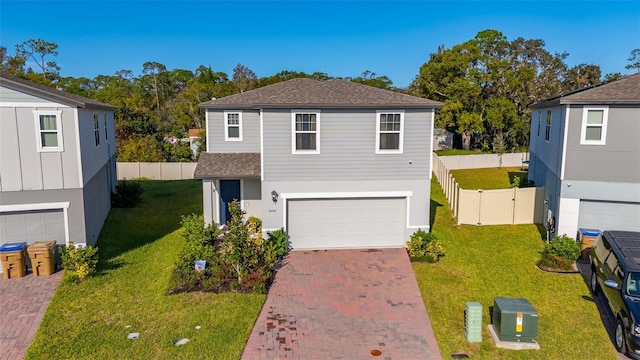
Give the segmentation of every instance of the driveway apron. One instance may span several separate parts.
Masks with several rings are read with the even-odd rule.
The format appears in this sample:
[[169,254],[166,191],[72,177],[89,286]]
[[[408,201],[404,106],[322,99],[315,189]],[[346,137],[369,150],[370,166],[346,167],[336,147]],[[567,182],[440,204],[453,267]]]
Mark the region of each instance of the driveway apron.
[[408,256],[404,248],[387,249],[324,250],[316,251],[292,251],[285,259],[285,264],[278,272],[242,355],[243,359],[442,359]]
[[23,358],[41,322],[50,301],[63,276],[63,271],[59,271],[51,275],[35,277],[29,272],[23,277],[19,278],[3,279],[0,274],[0,360],[14,360]]

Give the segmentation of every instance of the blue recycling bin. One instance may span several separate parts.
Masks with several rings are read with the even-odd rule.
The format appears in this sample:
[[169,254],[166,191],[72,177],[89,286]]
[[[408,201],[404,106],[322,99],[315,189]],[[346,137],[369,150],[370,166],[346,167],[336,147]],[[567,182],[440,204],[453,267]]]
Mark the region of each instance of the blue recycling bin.
[[0,260],[2,263],[3,275],[4,279],[7,279],[19,277],[23,277],[26,273],[26,242],[21,242],[17,243],[7,243],[0,246]]
[[578,231],[578,240],[581,245],[581,261],[588,261],[591,248],[592,248],[594,243],[597,238],[601,233],[601,231],[596,229],[590,229],[580,228]]

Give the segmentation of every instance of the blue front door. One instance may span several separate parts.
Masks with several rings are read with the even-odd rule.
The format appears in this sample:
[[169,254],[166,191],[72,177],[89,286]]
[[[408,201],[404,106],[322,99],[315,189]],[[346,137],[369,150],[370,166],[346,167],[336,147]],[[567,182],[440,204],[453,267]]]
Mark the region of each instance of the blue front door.
[[240,180],[220,180],[220,224],[225,224],[231,219],[231,215],[228,206],[234,199],[240,200]]

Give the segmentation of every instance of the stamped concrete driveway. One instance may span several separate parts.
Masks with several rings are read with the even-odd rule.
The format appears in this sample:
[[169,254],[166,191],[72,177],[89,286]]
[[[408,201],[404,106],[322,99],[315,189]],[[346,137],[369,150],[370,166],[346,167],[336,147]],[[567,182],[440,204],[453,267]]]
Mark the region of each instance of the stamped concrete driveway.
[[404,248],[392,249],[293,251],[287,256],[284,266],[280,269],[244,350],[243,359],[442,359],[408,256]]

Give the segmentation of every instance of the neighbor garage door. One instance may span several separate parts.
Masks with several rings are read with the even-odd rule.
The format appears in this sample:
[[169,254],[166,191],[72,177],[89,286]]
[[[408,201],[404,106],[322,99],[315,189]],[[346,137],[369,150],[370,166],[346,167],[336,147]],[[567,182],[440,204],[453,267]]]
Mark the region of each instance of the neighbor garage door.
[[65,245],[65,231],[63,209],[49,210],[27,211],[7,212],[0,213],[0,237],[2,243],[21,242],[32,243],[39,240],[55,240],[59,244]]
[[602,231],[607,230],[617,230],[640,231],[640,203],[609,202],[591,201],[581,200],[579,212],[579,228],[598,229]]
[[357,199],[312,199],[288,200],[288,225],[287,229],[293,249],[351,248],[364,248],[398,246],[403,246],[405,241],[406,217],[406,198],[359,198]]

